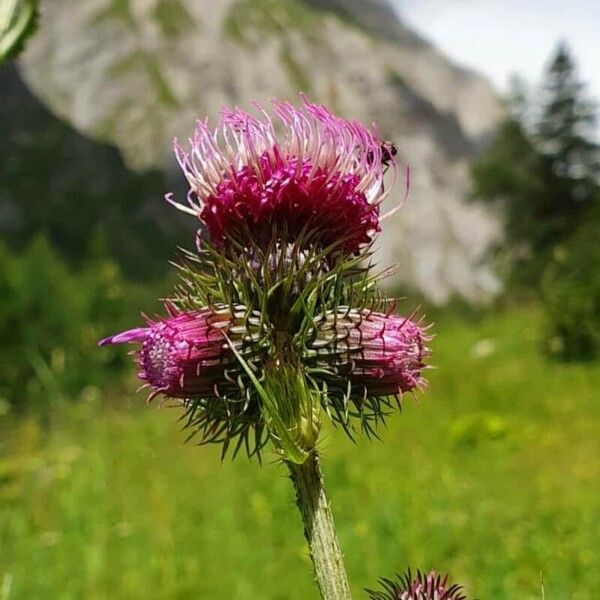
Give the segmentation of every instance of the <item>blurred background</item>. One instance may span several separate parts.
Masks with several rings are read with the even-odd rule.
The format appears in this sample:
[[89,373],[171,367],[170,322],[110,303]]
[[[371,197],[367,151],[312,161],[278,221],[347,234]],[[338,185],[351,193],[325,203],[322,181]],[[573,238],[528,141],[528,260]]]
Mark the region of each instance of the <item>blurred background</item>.
[[[173,282],[172,260],[177,246],[192,247],[196,222],[165,205],[166,191],[183,197],[187,190],[171,153],[171,139],[190,135],[195,118],[218,113],[219,106],[297,97],[300,90],[341,114],[377,123],[384,137],[397,144],[400,175],[409,163],[413,179],[407,205],[385,224],[377,252],[380,266],[400,265],[387,290],[406,298],[398,307],[409,314],[417,305],[436,326],[430,391],[404,401],[404,409],[381,434],[382,442],[352,444],[333,428],[326,429],[324,467],[355,594],[406,567],[448,571],[474,598],[592,599],[600,587],[600,192],[598,106],[600,95],[600,9],[594,2],[541,0],[107,0],[0,0],[0,530],[0,599],[143,598],[303,599],[316,597],[300,523],[284,472],[267,456],[263,467],[242,458],[220,464],[218,449],[185,444],[174,410],[149,410],[136,390],[134,367],[121,348],[97,350],[97,339],[138,323],[140,311],[154,313]],[[400,201],[405,186],[399,181],[389,203]]]

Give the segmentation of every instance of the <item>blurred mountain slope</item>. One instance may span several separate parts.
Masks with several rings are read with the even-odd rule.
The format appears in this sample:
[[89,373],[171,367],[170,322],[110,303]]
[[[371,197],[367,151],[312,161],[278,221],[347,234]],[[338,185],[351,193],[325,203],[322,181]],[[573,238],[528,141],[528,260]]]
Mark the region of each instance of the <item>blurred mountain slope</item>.
[[[59,115],[88,136],[117,145],[131,168],[157,167],[173,169],[169,143],[172,136],[188,137],[195,118],[214,114],[222,104],[236,103],[249,108],[251,100],[265,101],[276,96],[296,99],[300,90],[343,114],[378,123],[384,136],[398,143],[400,166],[410,162],[413,176],[410,199],[405,209],[386,224],[381,241],[381,264],[400,262],[399,281],[415,286],[434,301],[443,302],[453,293],[476,301],[495,291],[496,281],[484,258],[488,245],[497,235],[497,221],[482,209],[462,202],[468,191],[467,161],[479,150],[503,112],[489,84],[483,78],[457,67],[399,21],[386,3],[375,0],[222,0],[82,0],[76,3],[48,0],[43,4],[40,30],[21,60],[20,69],[31,89]],[[388,202],[392,205],[404,196],[402,182]]]
[[124,268],[127,274],[136,278],[154,277],[165,269],[165,256],[171,256],[174,240],[184,226],[188,226],[188,235],[192,235],[193,227],[189,220],[176,215],[166,221],[160,200],[162,191],[167,184],[164,172],[159,169],[148,169],[138,173],[127,168],[118,150],[112,145],[96,141],[80,133],[67,123],[53,115],[25,86],[14,64],[0,66],[0,219],[0,237],[14,248],[21,251],[36,234],[44,234],[61,253],[73,263],[81,263],[90,251],[99,250],[98,243],[110,246],[110,253]]
[[402,23],[393,9],[385,0],[301,0],[306,4],[318,10],[329,11],[374,36],[404,45],[413,45],[423,47],[429,46],[420,36],[408,28]]

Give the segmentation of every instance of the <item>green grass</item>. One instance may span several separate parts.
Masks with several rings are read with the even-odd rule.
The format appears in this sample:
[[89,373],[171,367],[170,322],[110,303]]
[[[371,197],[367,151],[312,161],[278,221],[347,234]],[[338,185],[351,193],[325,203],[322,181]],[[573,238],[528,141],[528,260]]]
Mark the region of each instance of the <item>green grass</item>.
[[[361,589],[408,566],[451,571],[453,578],[465,584],[471,599],[542,599],[541,577],[546,599],[590,600],[600,587],[599,534],[600,512],[600,364],[561,365],[544,358],[538,347],[539,315],[534,309],[485,317],[479,322],[441,321],[436,327],[436,370],[431,372],[431,390],[416,401],[407,400],[404,412],[393,417],[380,442],[352,444],[338,431],[328,430],[322,445],[326,478],[355,596],[365,598]],[[182,599],[186,598],[302,600],[316,597],[300,523],[284,468],[267,460],[262,467],[242,459],[220,464],[217,449],[185,445],[175,422],[176,411],[141,408],[142,396],[100,402],[91,389],[88,402],[56,411],[50,427],[42,428],[35,418],[0,417],[0,599]]]

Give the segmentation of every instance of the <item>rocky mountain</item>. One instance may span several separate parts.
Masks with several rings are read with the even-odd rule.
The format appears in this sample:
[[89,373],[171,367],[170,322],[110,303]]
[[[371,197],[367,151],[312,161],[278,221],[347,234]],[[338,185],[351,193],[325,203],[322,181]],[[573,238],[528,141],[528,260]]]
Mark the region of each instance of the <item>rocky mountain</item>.
[[[479,302],[497,289],[497,281],[485,257],[489,244],[498,237],[498,221],[482,207],[464,202],[468,192],[468,161],[479,151],[502,114],[502,107],[486,79],[451,64],[442,54],[406,27],[382,0],[92,0],[47,0],[42,4],[41,27],[22,57],[19,70],[30,88],[52,111],[87,136],[117,146],[131,169],[157,168],[169,171],[175,169],[169,148],[172,136],[187,137],[197,117],[214,114],[222,104],[249,106],[252,100],[264,102],[273,97],[297,98],[298,90],[342,113],[369,122],[376,121],[385,137],[394,140],[399,149],[400,179],[404,176],[403,165],[411,165],[411,193],[404,209],[387,222],[381,239],[380,264],[400,263],[398,283],[414,286],[435,302],[443,302],[454,294]],[[401,201],[405,187],[400,180],[389,205]],[[157,203],[164,190],[156,190]]]

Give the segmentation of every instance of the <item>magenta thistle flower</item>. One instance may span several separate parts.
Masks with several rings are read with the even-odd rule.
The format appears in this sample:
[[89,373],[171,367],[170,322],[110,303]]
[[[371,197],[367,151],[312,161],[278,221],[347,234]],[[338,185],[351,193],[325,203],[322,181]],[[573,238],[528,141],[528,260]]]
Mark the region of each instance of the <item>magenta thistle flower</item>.
[[[430,352],[426,345],[430,338],[423,327],[408,318],[366,310],[349,310],[345,312],[332,313],[316,319],[315,337],[309,345],[309,353],[316,358],[319,365],[333,367],[342,384],[349,379],[353,387],[369,396],[397,395],[423,387],[426,383],[422,374],[426,366],[424,361]],[[335,377],[330,383],[335,383]]]
[[303,98],[303,104],[299,109],[286,102],[273,100],[271,114],[257,105],[260,118],[238,109],[223,108],[220,120],[214,130],[209,127],[208,120],[198,121],[187,151],[175,141],[175,154],[191,187],[187,206],[168,200],[180,209],[196,216],[205,224],[212,244],[221,247],[229,237],[244,242],[248,240],[265,248],[276,234],[292,242],[303,236],[323,246],[336,244],[347,253],[354,253],[371,240],[380,227],[380,206],[385,196],[383,176],[394,155],[375,133],[356,121],[339,118],[322,106],[316,105]]
[[224,333],[239,346],[248,332],[243,320],[244,310],[240,306],[233,315],[228,307],[218,307],[214,309],[207,308],[191,312],[178,313],[171,308],[169,317],[155,321],[146,318],[148,327],[130,329],[102,340],[99,345],[130,343],[138,343],[142,346],[136,353],[139,369],[138,376],[152,390],[149,400],[160,394],[173,398],[194,398],[219,396],[223,389],[232,386],[226,372],[237,369],[237,362]]
[[410,569],[403,575],[398,577],[395,581],[388,579],[380,579],[382,590],[378,591],[367,590],[370,600],[466,600],[463,586],[456,584],[448,584],[448,575],[441,575],[433,570],[426,574],[419,570],[413,579]]

